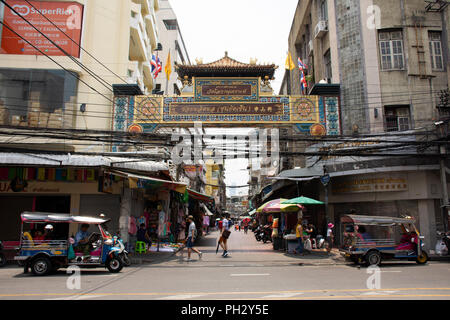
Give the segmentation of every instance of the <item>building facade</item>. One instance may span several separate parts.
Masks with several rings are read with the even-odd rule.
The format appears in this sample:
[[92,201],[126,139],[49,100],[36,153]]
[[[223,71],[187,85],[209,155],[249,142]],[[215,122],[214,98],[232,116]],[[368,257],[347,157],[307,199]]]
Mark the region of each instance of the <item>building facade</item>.
[[168,80],[166,73],[162,72],[155,80],[155,92],[164,92],[165,95],[180,95],[181,83],[174,68],[175,63],[180,64],[191,64],[190,59],[178,22],[176,15],[168,0],[160,0],[160,8],[156,14],[157,26],[160,31],[159,36],[159,42],[162,46],[162,50],[158,52],[159,58],[163,61],[164,67],[168,62],[167,58],[170,52],[170,63],[172,67],[172,72]]
[[[20,9],[24,20],[10,8],[0,4],[0,18],[5,24],[0,27],[1,42],[0,57],[0,92],[1,124],[27,127],[93,129],[112,130],[111,116],[114,84],[136,84],[136,89],[144,93],[150,93],[154,86],[150,63],[153,51],[157,48],[158,37],[155,13],[159,8],[159,0],[123,0],[31,1],[32,7],[24,1],[19,0],[8,2],[15,8]],[[46,18],[39,14],[39,11],[46,14]],[[44,35],[32,27],[39,29]]]
[[[300,58],[308,67],[308,94],[336,90],[340,100],[342,133],[347,137],[345,141],[298,146],[288,146],[289,150],[310,152],[325,151],[352,151],[356,156],[343,157],[300,157],[287,165],[289,169],[280,173],[279,178],[303,180],[298,185],[300,193],[307,192],[327,203],[326,220],[334,222],[338,227],[340,217],[353,209],[360,214],[396,216],[408,215],[415,217],[425,239],[427,250],[433,250],[436,242],[436,231],[448,228],[449,217],[445,205],[448,201],[445,197],[445,165],[449,165],[446,151],[428,147],[417,147],[424,141],[437,141],[435,124],[439,119],[438,108],[440,91],[449,88],[449,8],[445,6],[435,10],[422,0],[405,1],[370,0],[356,1],[312,0],[299,2],[289,37],[289,50],[295,59]],[[298,68],[285,76],[281,92],[300,94],[300,74]],[[357,157],[371,148],[385,154],[377,157]],[[328,173],[332,181],[325,187],[318,179]],[[394,146],[386,141],[397,141],[405,144]],[[431,136],[424,138],[419,132],[429,132]],[[375,142],[373,135],[380,136]],[[440,156],[444,160],[440,165]]]

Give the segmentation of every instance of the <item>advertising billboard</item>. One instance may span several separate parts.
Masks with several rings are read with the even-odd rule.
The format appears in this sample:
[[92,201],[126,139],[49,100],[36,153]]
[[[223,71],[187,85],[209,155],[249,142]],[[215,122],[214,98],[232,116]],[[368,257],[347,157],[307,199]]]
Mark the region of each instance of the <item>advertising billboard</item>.
[[[15,10],[13,10],[4,5],[2,9],[3,13],[0,17],[6,26],[0,26],[1,30],[1,39],[0,54],[7,54],[36,55],[43,55],[20,37],[23,37],[46,54],[50,56],[64,56],[65,54],[23,19],[23,17],[69,54],[75,57],[79,58],[80,54],[80,48],[67,37],[64,33],[78,43],[81,41],[83,13],[83,5],[75,2],[37,1],[29,1],[32,5],[31,7],[26,1],[20,0],[8,0],[7,4]],[[16,35],[15,32],[21,36]],[[9,30],[10,27],[13,31]]]

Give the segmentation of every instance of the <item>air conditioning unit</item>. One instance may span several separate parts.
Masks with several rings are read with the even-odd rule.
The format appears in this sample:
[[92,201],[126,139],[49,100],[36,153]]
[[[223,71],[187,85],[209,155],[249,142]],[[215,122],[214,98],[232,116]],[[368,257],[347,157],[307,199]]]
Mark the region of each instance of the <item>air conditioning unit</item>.
[[319,38],[323,37],[323,36],[327,31],[328,33],[328,22],[325,20],[320,20],[317,24],[315,28],[315,38]]
[[314,44],[313,40],[310,40],[308,46],[308,53],[311,54],[313,53],[314,48]]

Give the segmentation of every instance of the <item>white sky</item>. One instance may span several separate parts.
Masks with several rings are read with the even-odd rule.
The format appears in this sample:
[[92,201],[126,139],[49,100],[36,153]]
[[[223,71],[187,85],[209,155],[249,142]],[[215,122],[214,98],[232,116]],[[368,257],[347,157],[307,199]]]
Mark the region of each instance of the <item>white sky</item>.
[[[202,58],[205,64],[222,58],[227,50],[230,57],[242,62],[249,63],[250,58],[257,58],[259,63],[274,63],[279,66],[275,74],[275,80],[271,82],[276,95],[278,93],[284,73],[284,68],[288,47],[288,38],[298,0],[168,0],[174,9],[192,64],[196,58]],[[246,185],[249,179],[248,172],[242,170],[248,166],[248,161],[244,159],[226,161],[226,185]],[[237,189],[238,193],[247,193],[248,189]],[[226,194],[230,194],[229,188]],[[238,134],[242,134],[241,129]]]

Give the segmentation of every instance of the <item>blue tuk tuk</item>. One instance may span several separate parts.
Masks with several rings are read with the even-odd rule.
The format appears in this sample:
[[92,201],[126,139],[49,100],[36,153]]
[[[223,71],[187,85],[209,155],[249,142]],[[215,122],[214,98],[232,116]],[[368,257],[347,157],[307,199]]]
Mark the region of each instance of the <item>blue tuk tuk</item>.
[[[62,268],[73,266],[78,266],[84,268],[106,267],[112,273],[116,273],[121,271],[124,265],[123,256],[125,252],[122,242],[118,241],[117,237],[112,237],[106,229],[105,225],[109,220],[99,218],[82,216],[73,216],[65,214],[47,213],[25,212],[21,214],[22,223],[20,243],[17,256],[14,257],[24,269],[25,274],[30,268],[34,275],[43,276]],[[89,247],[89,256],[81,252],[76,252],[72,246],[74,239],[69,237],[69,226],[72,224],[86,224],[90,226],[94,226],[96,230],[90,234],[87,244]],[[35,230],[41,230],[44,225],[55,226],[59,231],[44,239],[33,234]]]
[[367,266],[378,265],[384,260],[402,260],[415,261],[419,264],[425,264],[428,260],[428,254],[421,248],[424,246],[423,239],[415,225],[415,220],[411,217],[398,217],[355,215],[346,215],[341,217],[341,243],[340,252],[348,259],[359,264],[366,264]]

